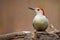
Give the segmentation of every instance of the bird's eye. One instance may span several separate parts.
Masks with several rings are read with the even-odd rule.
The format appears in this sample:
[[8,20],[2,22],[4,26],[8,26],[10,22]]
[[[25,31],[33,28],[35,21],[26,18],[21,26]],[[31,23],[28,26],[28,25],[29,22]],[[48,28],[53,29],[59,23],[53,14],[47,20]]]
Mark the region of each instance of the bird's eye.
[[37,9],[37,11],[40,11],[40,9]]

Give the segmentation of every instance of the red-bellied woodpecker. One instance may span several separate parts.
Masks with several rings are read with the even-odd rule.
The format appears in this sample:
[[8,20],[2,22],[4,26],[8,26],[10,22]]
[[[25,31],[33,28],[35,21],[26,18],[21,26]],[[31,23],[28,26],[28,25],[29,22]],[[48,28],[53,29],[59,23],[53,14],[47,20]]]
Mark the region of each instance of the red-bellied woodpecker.
[[33,26],[35,30],[36,28],[36,31],[45,31],[47,29],[48,25],[48,20],[44,14],[44,10],[41,8],[30,8],[29,6],[29,9],[34,10],[36,14],[36,15],[33,20]]

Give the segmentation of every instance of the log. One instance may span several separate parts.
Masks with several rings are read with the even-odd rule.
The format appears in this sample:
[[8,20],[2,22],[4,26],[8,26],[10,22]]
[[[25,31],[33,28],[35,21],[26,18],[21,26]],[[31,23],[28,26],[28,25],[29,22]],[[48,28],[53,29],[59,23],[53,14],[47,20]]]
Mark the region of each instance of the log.
[[10,33],[2,35],[0,35],[0,40],[9,40],[21,38],[24,38],[25,34],[21,32],[13,32],[15,33]]
[[29,31],[26,31],[22,32],[18,32],[10,33],[2,35],[0,35],[0,40],[11,40],[15,39],[24,38],[24,40],[60,40],[60,32],[54,33],[42,32],[33,32]]

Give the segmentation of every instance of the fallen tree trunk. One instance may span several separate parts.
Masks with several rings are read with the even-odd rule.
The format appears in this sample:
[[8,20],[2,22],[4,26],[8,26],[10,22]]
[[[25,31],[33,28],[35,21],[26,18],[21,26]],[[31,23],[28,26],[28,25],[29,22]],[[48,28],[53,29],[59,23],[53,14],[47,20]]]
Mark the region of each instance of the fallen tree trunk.
[[0,35],[0,40],[9,40],[21,38],[24,38],[25,34],[21,32],[13,32],[15,33],[4,34],[5,35]]
[[54,33],[41,32],[30,32],[24,31],[26,32],[18,32],[12,33],[1,35],[0,36],[0,40],[10,40],[15,39],[24,38],[24,40],[60,40],[60,32]]

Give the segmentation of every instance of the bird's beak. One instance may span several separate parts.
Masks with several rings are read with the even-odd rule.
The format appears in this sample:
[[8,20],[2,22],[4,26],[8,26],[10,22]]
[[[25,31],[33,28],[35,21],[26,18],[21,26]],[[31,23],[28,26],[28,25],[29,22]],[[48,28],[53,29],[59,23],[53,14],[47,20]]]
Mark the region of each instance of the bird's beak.
[[34,8],[30,7],[29,8],[29,9],[34,10],[36,10]]

